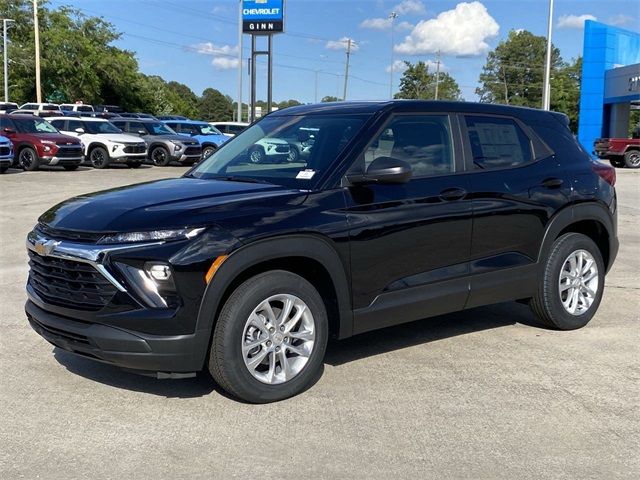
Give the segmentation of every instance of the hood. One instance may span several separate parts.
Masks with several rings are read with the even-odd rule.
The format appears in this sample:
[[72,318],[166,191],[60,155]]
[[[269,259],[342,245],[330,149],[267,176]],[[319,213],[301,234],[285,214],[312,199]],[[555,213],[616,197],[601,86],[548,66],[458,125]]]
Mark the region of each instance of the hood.
[[78,196],[56,205],[41,216],[39,221],[55,229],[89,232],[121,232],[205,226],[214,224],[218,219],[231,216],[236,217],[260,209],[269,208],[266,199],[287,199],[302,192],[275,185],[184,178],[162,180],[117,188],[100,192]]
[[230,138],[222,134],[222,135],[209,134],[207,135],[195,135],[192,137],[198,140],[202,143],[210,143],[212,142],[219,145],[229,140]]
[[46,140],[47,141],[51,141],[57,144],[70,144],[79,145],[81,141],[76,137],[59,133],[39,133],[35,134],[27,133],[29,134],[18,133],[18,137],[19,136],[23,138],[28,138],[35,142]]
[[0,135],[0,144],[5,145],[11,142],[10,141],[10,140],[6,137]]
[[137,144],[144,143],[144,140],[139,137],[132,135],[126,134],[112,133],[114,134],[87,134],[90,135],[95,135],[110,142],[117,143],[133,143]]

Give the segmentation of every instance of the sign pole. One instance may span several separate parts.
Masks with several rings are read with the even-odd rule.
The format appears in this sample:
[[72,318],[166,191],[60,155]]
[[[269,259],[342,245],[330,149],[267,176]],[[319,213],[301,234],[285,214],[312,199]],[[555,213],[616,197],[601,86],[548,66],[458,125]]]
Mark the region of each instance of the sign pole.
[[269,34],[268,37],[268,68],[267,91],[267,114],[272,111],[272,103],[273,99],[272,97],[273,75],[273,60],[272,56],[273,40],[273,35]]
[[256,36],[251,34],[251,108],[250,123],[254,122],[256,119],[256,60],[257,56],[256,47]]

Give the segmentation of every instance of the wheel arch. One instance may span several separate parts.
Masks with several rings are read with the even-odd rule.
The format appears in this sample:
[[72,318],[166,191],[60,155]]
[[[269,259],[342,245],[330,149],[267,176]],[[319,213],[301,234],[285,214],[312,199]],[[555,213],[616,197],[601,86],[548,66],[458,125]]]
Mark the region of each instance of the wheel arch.
[[352,335],[353,327],[353,316],[351,308],[351,292],[344,265],[330,241],[318,235],[294,235],[257,241],[242,247],[233,253],[224,261],[207,287],[198,315],[197,330],[212,332],[221,309],[226,300],[239,285],[252,276],[271,270],[286,270],[301,276],[311,283],[319,292],[325,303],[329,320],[331,335],[338,338],[345,338]]
[[105,149],[107,153],[108,156],[111,157],[111,153],[106,145],[98,141],[94,141],[96,142],[92,142],[87,146],[86,155],[89,156],[94,149],[100,147]]
[[592,239],[598,247],[601,253],[608,273],[612,265],[618,250],[616,227],[614,218],[605,206],[597,203],[571,205],[556,214],[550,222],[545,233],[538,257],[538,264],[549,255],[552,246],[556,239],[567,233],[580,233]]

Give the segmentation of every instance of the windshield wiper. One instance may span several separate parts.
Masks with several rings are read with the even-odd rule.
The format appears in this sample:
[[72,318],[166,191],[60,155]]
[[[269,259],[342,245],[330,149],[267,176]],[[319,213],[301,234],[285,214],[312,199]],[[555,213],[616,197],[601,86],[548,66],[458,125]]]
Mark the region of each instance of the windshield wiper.
[[210,179],[217,180],[246,183],[267,184],[273,184],[267,181],[253,178],[238,176],[215,176]]

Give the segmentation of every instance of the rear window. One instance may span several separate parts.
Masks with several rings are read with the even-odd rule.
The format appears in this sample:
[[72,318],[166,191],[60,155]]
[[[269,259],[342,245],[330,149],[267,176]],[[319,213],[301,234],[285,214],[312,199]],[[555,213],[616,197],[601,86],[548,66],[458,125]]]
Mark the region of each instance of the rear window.
[[534,157],[532,149],[531,141],[514,119],[501,117],[483,116],[465,116],[466,123],[475,169],[495,169],[515,167],[532,161]]

